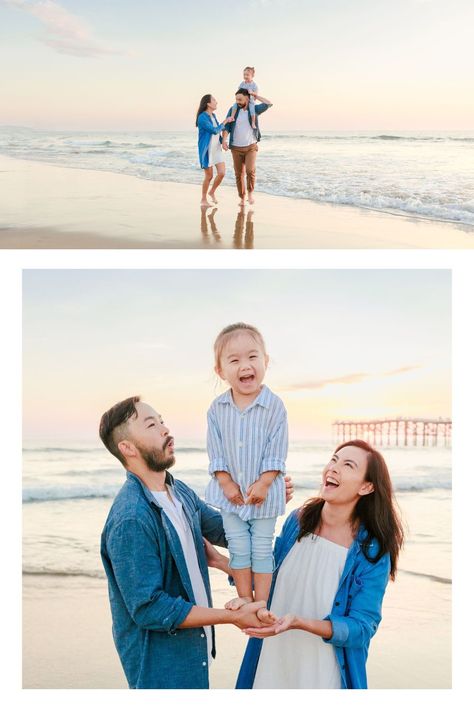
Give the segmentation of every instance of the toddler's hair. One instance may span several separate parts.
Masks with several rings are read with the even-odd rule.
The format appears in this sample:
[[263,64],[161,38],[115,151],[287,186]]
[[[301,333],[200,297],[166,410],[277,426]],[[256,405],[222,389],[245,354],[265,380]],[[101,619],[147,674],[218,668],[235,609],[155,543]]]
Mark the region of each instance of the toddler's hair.
[[219,369],[222,353],[225,347],[235,336],[240,331],[246,331],[260,346],[262,348],[265,355],[267,354],[264,340],[262,335],[256,327],[243,322],[238,322],[227,326],[220,332],[215,341],[214,345],[215,365]]
[[243,71],[244,71],[244,72],[248,70],[252,72],[252,74],[255,74],[255,68],[253,67],[248,66],[246,67],[245,67]]

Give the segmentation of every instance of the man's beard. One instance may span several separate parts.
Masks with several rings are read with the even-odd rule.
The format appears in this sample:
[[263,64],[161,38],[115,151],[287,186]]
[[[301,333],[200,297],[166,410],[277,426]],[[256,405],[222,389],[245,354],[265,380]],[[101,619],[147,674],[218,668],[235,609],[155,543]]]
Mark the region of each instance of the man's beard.
[[172,439],[170,436],[166,441],[162,450],[155,448],[147,449],[136,443],[134,444],[142,456],[147,466],[151,471],[160,472],[164,471],[175,464],[175,455],[166,455],[165,451],[169,443]]

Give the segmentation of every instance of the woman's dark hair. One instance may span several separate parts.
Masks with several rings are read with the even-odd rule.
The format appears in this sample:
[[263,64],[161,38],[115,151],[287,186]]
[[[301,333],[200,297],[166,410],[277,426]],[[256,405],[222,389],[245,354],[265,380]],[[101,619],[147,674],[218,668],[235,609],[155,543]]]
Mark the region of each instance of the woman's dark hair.
[[206,94],[201,98],[197,112],[195,125],[198,126],[198,119],[199,115],[207,109],[207,104],[211,101],[212,95],[210,94]]
[[[396,574],[398,557],[404,538],[403,528],[394,497],[392,485],[386,463],[382,455],[369,444],[362,440],[351,440],[340,445],[336,448],[335,453],[345,447],[352,446],[360,448],[368,453],[368,460],[365,480],[372,483],[374,487],[373,492],[360,497],[354,509],[352,516],[353,525],[363,524],[368,534],[361,544],[364,555],[369,561],[376,563],[386,552],[390,554],[391,566],[390,575],[393,581]],[[300,528],[298,540],[316,531],[320,523],[322,510],[325,502],[321,497],[315,497],[307,501],[302,508],[299,515],[299,522]],[[374,557],[369,557],[369,546],[375,539],[379,545],[378,551]]]

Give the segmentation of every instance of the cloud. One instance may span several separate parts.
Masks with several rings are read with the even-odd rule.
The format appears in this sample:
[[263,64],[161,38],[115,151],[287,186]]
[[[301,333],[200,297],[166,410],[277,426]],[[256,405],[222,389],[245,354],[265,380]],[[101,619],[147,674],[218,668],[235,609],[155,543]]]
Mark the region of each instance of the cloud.
[[394,370],[381,373],[352,373],[322,380],[306,381],[283,386],[280,389],[287,391],[312,390],[321,389],[329,385],[338,384],[352,384],[361,382],[366,380],[383,377],[390,377],[415,370],[422,366],[417,365],[407,365]]
[[61,53],[81,57],[97,57],[105,55],[122,55],[127,53],[114,49],[95,39],[91,30],[83,20],[68,11],[57,2],[53,0],[2,0],[3,4],[15,7],[29,13],[38,19],[43,26],[43,30],[39,38],[41,42]]

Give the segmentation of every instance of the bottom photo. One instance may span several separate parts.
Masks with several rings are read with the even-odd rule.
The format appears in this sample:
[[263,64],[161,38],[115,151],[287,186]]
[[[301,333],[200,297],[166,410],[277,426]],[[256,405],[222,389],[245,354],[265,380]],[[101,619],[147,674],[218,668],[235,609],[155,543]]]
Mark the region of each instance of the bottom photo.
[[451,689],[451,271],[435,269],[36,269],[23,271],[23,689]]

